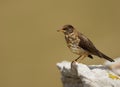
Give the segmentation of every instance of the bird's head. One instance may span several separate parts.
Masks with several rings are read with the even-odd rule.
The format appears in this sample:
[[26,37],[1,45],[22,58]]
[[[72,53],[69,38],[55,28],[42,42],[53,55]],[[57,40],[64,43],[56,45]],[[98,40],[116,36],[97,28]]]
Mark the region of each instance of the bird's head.
[[62,29],[56,31],[61,32],[63,32],[65,34],[69,34],[73,33],[75,28],[71,25],[64,25]]

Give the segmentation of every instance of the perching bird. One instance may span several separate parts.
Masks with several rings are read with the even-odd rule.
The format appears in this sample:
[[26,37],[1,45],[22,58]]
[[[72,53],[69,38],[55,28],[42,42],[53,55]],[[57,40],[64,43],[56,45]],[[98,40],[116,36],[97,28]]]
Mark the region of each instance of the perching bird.
[[65,36],[65,39],[67,43],[68,48],[74,53],[80,56],[73,61],[73,62],[79,60],[77,59],[81,58],[81,60],[85,58],[86,57],[92,58],[93,60],[93,56],[91,55],[99,56],[97,57],[103,58],[111,62],[113,62],[115,61],[111,58],[107,56],[98,50],[90,40],[85,36],[81,33],[76,30],[72,25],[66,25],[61,29],[57,31],[59,32],[63,32]]

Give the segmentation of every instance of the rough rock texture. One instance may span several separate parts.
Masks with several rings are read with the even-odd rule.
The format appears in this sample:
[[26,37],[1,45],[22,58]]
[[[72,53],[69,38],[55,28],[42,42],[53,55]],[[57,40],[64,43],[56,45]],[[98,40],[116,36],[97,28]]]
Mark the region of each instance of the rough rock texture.
[[65,61],[64,61],[60,63],[57,63],[57,67],[58,67],[61,73],[62,77],[61,79],[63,84],[63,87],[120,87],[120,77],[116,75],[105,66],[101,65],[92,65],[88,66],[84,64],[78,63],[76,63],[72,64],[72,67],[71,64],[72,63]]
[[112,71],[116,74],[120,76],[120,57],[119,57],[115,59],[114,58],[115,62],[111,62],[107,61],[103,64],[106,66],[110,69],[112,70],[110,71]]

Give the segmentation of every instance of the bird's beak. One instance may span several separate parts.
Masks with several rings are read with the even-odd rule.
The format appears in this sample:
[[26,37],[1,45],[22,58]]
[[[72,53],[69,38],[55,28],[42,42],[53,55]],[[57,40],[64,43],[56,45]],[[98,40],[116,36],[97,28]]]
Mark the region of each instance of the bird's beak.
[[56,31],[58,32],[64,32],[64,30],[63,29],[59,29],[59,30]]

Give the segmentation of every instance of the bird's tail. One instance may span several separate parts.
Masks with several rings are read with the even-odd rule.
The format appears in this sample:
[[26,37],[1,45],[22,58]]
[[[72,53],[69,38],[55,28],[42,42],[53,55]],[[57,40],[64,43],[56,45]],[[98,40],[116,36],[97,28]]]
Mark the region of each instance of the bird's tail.
[[111,62],[113,62],[115,61],[111,58],[107,56],[101,52],[97,53],[100,54],[98,56],[107,60]]

